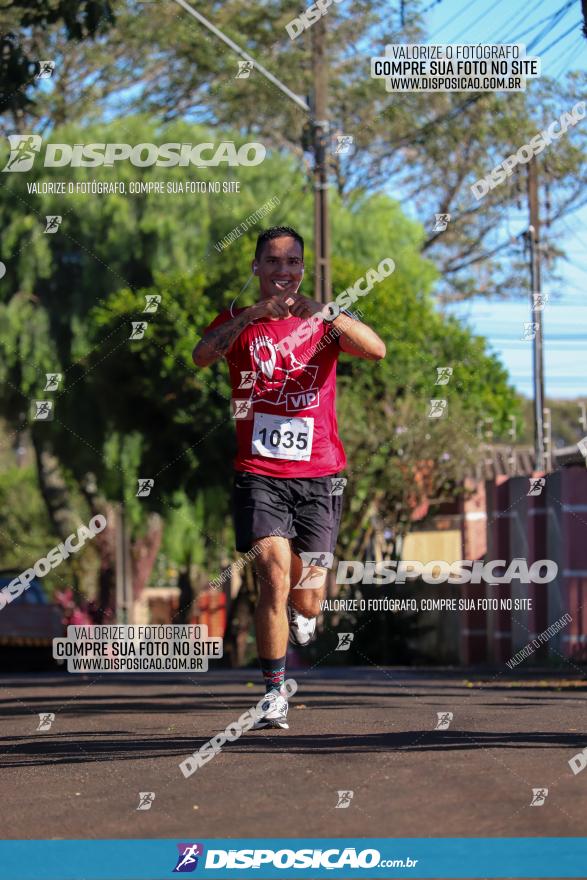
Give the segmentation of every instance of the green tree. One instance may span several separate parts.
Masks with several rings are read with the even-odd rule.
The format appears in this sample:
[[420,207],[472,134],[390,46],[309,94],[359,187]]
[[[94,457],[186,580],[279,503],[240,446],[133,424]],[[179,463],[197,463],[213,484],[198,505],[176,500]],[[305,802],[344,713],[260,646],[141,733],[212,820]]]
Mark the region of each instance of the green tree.
[[[32,425],[41,476],[43,456],[53,456],[79,488],[89,511],[112,515],[112,504],[124,502],[132,526],[137,559],[152,559],[161,539],[161,520],[206,510],[203,540],[207,565],[217,574],[226,548],[218,539],[219,523],[225,515],[234,443],[226,365],[197,372],[190,361],[193,344],[216,313],[236,299],[238,306],[253,302],[257,292],[245,288],[258,227],[220,251],[212,246],[256,208],[276,195],[282,200],[265,223],[290,222],[306,233],[312,203],[289,158],[274,154],[261,166],[229,172],[242,182],[242,192],[230,200],[215,197],[162,195],[74,197],[28,192],[27,181],[14,174],[0,197],[0,215],[7,228],[0,255],[7,266],[0,320],[6,331],[2,342],[3,414],[14,422],[43,392],[46,371],[64,375],[63,389],[55,395],[55,419]],[[355,193],[351,200],[333,199],[333,291],[341,291],[386,257],[394,259],[396,271],[360,303],[367,318],[388,344],[389,358],[375,365],[343,357],[340,364],[342,431],[352,457],[355,501],[344,533],[356,534],[362,527],[375,497],[379,515],[389,517],[412,494],[454,484],[475,441],[474,424],[480,413],[502,424],[513,406],[504,371],[486,354],[484,343],[435,311],[432,294],[437,275],[432,262],[420,256],[424,230],[388,196]],[[101,137],[116,142],[130,129],[136,142],[153,141],[157,130],[144,116],[110,124]],[[427,414],[430,399],[436,396],[436,367],[449,365],[454,371],[447,392],[448,418],[432,423]],[[197,142],[206,138],[206,131],[174,122],[157,133],[165,141]],[[112,587],[113,540],[107,529],[102,542],[102,596]],[[144,168],[140,174],[145,181],[182,180],[183,169]],[[61,214],[64,220],[57,235],[43,235],[40,219],[49,214]],[[74,143],[94,140],[94,131],[69,128],[55,136]],[[128,182],[139,174],[124,164],[120,169],[102,169],[102,178]],[[154,479],[149,497],[137,498],[137,480]],[[87,179],[93,170],[77,168],[67,170],[73,183]],[[144,338],[130,339],[132,323],[145,322]],[[52,514],[55,526],[69,500],[63,487],[60,506]],[[59,169],[44,169],[36,180],[54,180]],[[211,168],[200,175],[204,180],[227,175]],[[161,297],[154,312],[145,311],[150,296]],[[184,545],[177,564],[190,562]],[[147,583],[148,571],[144,567],[139,582]],[[308,269],[312,269],[313,253],[308,247]],[[424,469],[429,483],[418,484]]]

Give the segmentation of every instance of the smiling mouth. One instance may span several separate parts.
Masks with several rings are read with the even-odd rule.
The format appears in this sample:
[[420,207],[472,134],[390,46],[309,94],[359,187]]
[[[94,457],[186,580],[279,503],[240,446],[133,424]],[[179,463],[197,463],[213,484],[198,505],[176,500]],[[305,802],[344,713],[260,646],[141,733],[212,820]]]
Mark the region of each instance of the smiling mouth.
[[287,290],[292,284],[294,280],[290,280],[284,281],[277,280],[273,280],[272,283],[278,290],[283,291]]

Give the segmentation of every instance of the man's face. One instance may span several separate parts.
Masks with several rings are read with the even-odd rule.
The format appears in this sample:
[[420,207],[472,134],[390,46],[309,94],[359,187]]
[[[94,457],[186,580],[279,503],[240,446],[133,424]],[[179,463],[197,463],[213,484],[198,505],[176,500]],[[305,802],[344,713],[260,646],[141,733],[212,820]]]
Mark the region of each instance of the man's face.
[[265,242],[257,263],[257,272],[259,279],[261,300],[275,295],[286,296],[296,293],[303,276],[303,261],[301,244],[290,236],[285,236]]

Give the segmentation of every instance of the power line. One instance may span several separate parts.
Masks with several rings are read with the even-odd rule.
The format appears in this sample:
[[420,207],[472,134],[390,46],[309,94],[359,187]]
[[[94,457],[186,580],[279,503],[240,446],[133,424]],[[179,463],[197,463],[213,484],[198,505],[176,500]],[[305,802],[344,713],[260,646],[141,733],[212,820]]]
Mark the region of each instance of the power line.
[[429,36],[428,41],[432,40],[439,32],[450,25],[459,17],[465,12],[469,11],[479,0],[473,0],[473,2],[467,5],[454,15],[433,34]]
[[[537,0],[537,2],[530,10],[523,9],[520,15],[513,21],[508,23],[506,30],[507,31],[520,25],[523,21],[528,20],[529,16],[540,6],[543,4],[544,0]],[[496,31],[490,36],[489,41],[493,43],[500,33],[503,33],[503,27],[501,24]],[[517,38],[508,39],[509,44],[516,42]],[[531,30],[542,22],[539,22],[532,26]],[[504,40],[501,37],[499,41]]]
[[[512,42],[515,42],[520,39],[527,34],[536,29],[539,25],[552,18],[552,16],[547,16],[538,22],[537,22],[532,26],[521,33],[512,39]],[[570,8],[573,4],[573,0],[570,1],[565,8]],[[547,32],[552,29],[552,26],[549,26]],[[536,39],[540,39],[539,35]],[[557,21],[555,25],[559,22]]]
[[539,49],[538,52],[541,56],[543,55],[556,45],[578,27],[580,27],[582,23],[579,19],[563,34],[545,48],[543,49]]
[[416,21],[417,17],[423,16],[424,15],[436,6],[440,4],[444,0],[433,0],[429,5],[422,9],[418,11],[416,15],[406,23],[402,23],[402,28],[405,29],[409,25]]
[[552,31],[567,13],[569,11],[571,4],[570,0],[568,2],[558,9],[551,17],[549,22],[542,30],[538,36],[534,38],[528,46],[527,50],[531,49],[545,36]]
[[454,37],[449,41],[454,44],[461,36],[471,30],[475,25],[489,14],[494,12],[494,11],[500,4],[504,0],[497,0],[497,2],[493,3],[490,7],[483,12],[472,22],[470,23],[464,28]]
[[570,47],[569,53],[566,57],[571,59],[567,61],[566,58],[563,62],[563,65],[556,74],[554,78],[557,80],[566,72],[573,61],[575,54],[579,47],[579,44],[583,42],[584,37],[580,34],[573,42]]
[[[546,21],[550,21],[552,19],[552,15],[549,15],[540,20],[530,27],[512,39],[513,43],[525,36],[533,30],[535,30],[538,26],[542,24]],[[570,0],[567,4],[566,8],[570,8],[573,4],[574,0]]]

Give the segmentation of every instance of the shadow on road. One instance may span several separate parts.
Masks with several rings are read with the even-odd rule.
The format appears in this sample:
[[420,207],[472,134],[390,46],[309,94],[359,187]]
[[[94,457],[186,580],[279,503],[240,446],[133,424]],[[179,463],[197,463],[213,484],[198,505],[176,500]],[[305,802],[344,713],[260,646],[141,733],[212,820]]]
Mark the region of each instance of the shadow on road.
[[[549,732],[439,731],[419,730],[352,735],[323,733],[302,735],[290,732],[266,730],[247,734],[239,740],[224,747],[223,754],[271,753],[281,751],[286,745],[288,754],[345,754],[444,751],[487,749],[567,748],[571,750],[583,748],[586,738],[581,734]],[[108,761],[142,760],[157,757],[184,757],[208,741],[207,737],[182,736],[137,738],[129,739],[126,731],[111,731],[102,735],[92,732],[72,732],[55,735],[46,734],[36,739],[30,737],[0,738],[0,749],[12,757],[8,760],[0,761],[0,767],[27,767],[74,764]]]

